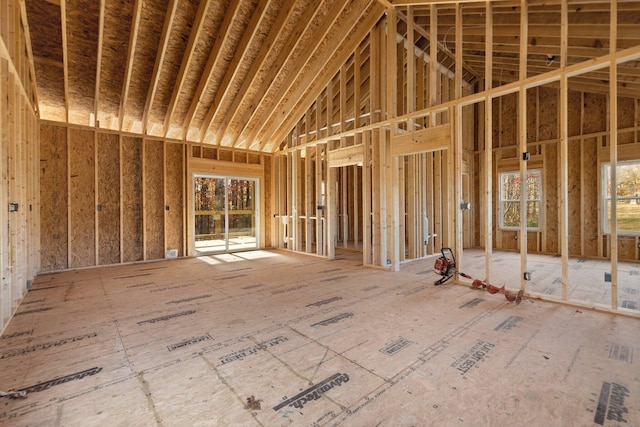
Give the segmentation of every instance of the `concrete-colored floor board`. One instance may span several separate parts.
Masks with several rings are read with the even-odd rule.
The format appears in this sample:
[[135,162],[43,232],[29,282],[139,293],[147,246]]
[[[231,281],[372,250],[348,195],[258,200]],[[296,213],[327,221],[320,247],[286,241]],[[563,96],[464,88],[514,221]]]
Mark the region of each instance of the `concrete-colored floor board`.
[[[256,251],[64,272],[38,276],[0,340],[0,389],[28,390],[26,399],[0,399],[0,425],[15,426],[252,426],[347,426],[640,425],[639,319],[526,298],[518,305],[506,301],[504,296],[450,283],[434,287],[433,258],[402,264],[400,273],[362,267],[359,252],[339,250],[335,261],[283,251]],[[553,287],[558,265],[548,258],[531,262],[539,289]],[[483,253],[465,252],[465,266],[474,274],[482,270]],[[518,253],[495,257],[510,271],[518,264]]]

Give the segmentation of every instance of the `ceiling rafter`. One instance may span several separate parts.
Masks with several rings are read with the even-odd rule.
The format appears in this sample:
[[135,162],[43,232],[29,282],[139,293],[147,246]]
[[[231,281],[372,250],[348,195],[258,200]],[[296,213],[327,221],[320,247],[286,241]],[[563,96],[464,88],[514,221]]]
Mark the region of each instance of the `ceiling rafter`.
[[[260,1],[252,13],[251,18],[242,36],[238,45],[234,50],[234,55],[222,79],[219,87],[200,127],[200,141],[203,142],[206,132],[209,128],[213,120],[215,113],[221,109],[221,102],[228,93],[231,88],[231,84],[238,74],[241,62],[246,56],[248,52],[248,47],[256,35],[268,9],[266,1]],[[217,140],[215,143],[219,145],[221,141]]]
[[39,107],[36,74],[34,64],[34,60],[35,60],[32,49],[32,43],[31,43],[29,26],[27,16],[26,5],[24,1],[20,1],[20,16],[22,21],[25,28],[25,36],[26,42],[27,56],[29,60],[29,70],[31,77],[31,83],[33,95],[34,99],[33,98],[34,103],[33,107],[38,115]]
[[[227,133],[229,125],[239,112],[238,108],[246,98],[247,92],[253,85],[258,74],[264,65],[267,58],[272,49],[275,42],[285,29],[285,24],[290,18],[294,10],[296,0],[287,0],[280,10],[266,38],[262,43],[257,55],[248,73],[243,79],[241,87],[231,103],[224,113],[220,113],[223,117],[219,129],[215,132],[214,141],[220,141],[222,135]],[[319,4],[319,0],[314,1]],[[217,117],[214,115],[213,120]]]
[[[33,73],[33,100],[41,118],[115,131],[130,130],[143,136],[174,138],[195,143],[211,143],[236,149],[275,152],[296,132],[326,126],[314,120],[327,121],[325,111],[334,110],[329,128],[339,121],[349,130],[361,111],[372,115],[371,121],[379,120],[379,89],[371,85],[371,62],[393,44],[373,42],[379,52],[370,49],[367,37],[359,60],[354,58],[355,41],[345,41],[361,28],[348,28],[355,25],[371,25],[367,33],[379,38],[367,16],[354,17],[366,9],[393,10],[398,17],[398,34],[405,36],[407,7],[412,4],[415,51],[438,64],[437,71],[473,84],[484,79],[509,85],[523,74],[521,25],[523,4],[527,9],[526,76],[546,78],[558,70],[563,59],[567,68],[600,59],[615,45],[619,52],[639,46],[640,4],[636,1],[618,0],[616,32],[610,32],[611,3],[607,0],[525,0],[458,1],[356,0],[196,0],[188,4],[183,0],[162,3],[157,0],[94,0],[93,4],[75,0],[32,0],[19,2],[33,55],[23,71]],[[640,91],[640,61],[632,58],[616,66],[616,82],[620,96],[636,97]],[[568,78],[570,89],[606,93],[610,86],[610,71],[599,69]],[[416,87],[417,105],[429,104],[432,91],[427,88],[430,66],[421,65],[402,81]],[[487,45],[486,14],[491,12],[491,46]],[[324,92],[331,83],[334,95],[327,106]],[[411,109],[411,101],[397,98],[398,105]],[[566,37],[565,55],[561,55],[563,37]],[[562,10],[567,22],[562,34]],[[393,62],[393,66],[408,67],[408,63]]]
[[[282,48],[280,52],[270,68],[268,74],[272,76],[271,81],[277,80],[284,69],[284,65],[288,62],[292,54],[302,41],[301,37],[309,28],[314,18],[318,12],[322,2],[318,1],[309,5],[300,18],[299,23],[289,37],[286,44]],[[243,121],[242,128],[248,123],[256,118],[259,112],[266,101],[266,97],[271,82],[265,79],[256,92],[259,98],[249,116]],[[239,141],[240,132],[236,131],[231,137],[232,142],[231,146],[236,147]]]
[[[291,78],[287,79],[287,83],[282,85],[277,92],[275,99],[278,100],[275,104],[279,104],[291,86],[297,81],[305,66],[310,60],[327,35],[333,27],[333,25],[342,13],[349,2],[345,0],[340,0],[333,4],[331,9],[322,23],[320,27],[316,30],[310,46],[305,49],[308,55],[300,55],[293,65],[289,69],[296,70]],[[272,110],[267,120],[261,120],[262,125],[256,127],[248,138],[248,141],[254,141],[258,135],[266,125],[269,118],[274,114]],[[363,5],[364,1],[359,0],[357,5],[353,5],[354,8]],[[264,143],[260,143],[260,147],[264,147]]]
[[158,50],[159,54],[156,54],[156,60],[154,66],[154,70],[151,79],[151,84],[148,91],[145,103],[142,122],[143,124],[143,133],[146,134],[148,129],[148,121],[151,109],[154,102],[162,67],[167,49],[170,36],[170,28],[172,27],[176,12],[178,3],[178,0],[170,0],[161,35]]
[[99,124],[98,121],[99,97],[100,90],[101,74],[102,53],[104,30],[105,4],[105,0],[100,0],[100,5],[99,26],[98,30],[99,32],[98,37],[96,61],[96,79],[94,97],[94,112],[93,110],[94,118],[94,124],[97,128]]
[[63,68],[63,80],[64,94],[65,116],[67,122],[69,122],[70,111],[69,104],[69,83],[68,78],[69,74],[68,67],[68,59],[67,36],[66,13],[66,0],[60,0],[61,25],[62,37],[62,46]]
[[233,0],[229,6],[217,36],[213,47],[208,57],[204,71],[200,79],[196,90],[192,99],[188,110],[183,122],[183,132],[182,139],[186,140],[197,109],[201,102],[204,91],[211,78],[216,62],[220,59],[220,55],[223,44],[231,29],[232,24],[239,10],[240,0]]
[[139,26],[141,18],[142,0],[135,0],[134,11],[134,15],[132,21],[127,58],[127,63],[125,71],[125,76],[122,88],[122,94],[119,109],[118,128],[121,132],[123,126],[125,111],[129,92],[134,59]]
[[163,126],[163,135],[167,135],[173,119],[175,111],[176,103],[185,83],[185,78],[187,70],[195,53],[197,42],[202,32],[204,22],[212,0],[201,0],[189,38],[180,66],[179,70],[169,103]]
[[[272,124],[267,129],[266,135],[274,135],[271,139],[275,144],[283,139],[288,129],[292,128],[296,122],[315,100],[324,87],[323,82],[327,81],[326,77],[335,75],[337,70],[331,70],[325,73],[325,78],[321,77],[324,64],[315,62],[307,73],[311,83],[309,86],[297,85],[279,111],[280,119],[276,118],[278,114],[272,115],[266,123]],[[340,48],[340,55],[335,59],[338,69],[351,55],[369,31],[383,15],[386,9],[375,1],[370,11],[367,2],[356,5],[352,10],[354,14],[347,22],[354,24],[358,23],[361,18],[369,9],[369,13],[364,22],[360,23],[355,34],[353,32],[354,28],[348,28],[342,27],[331,33],[331,37],[336,42],[328,44],[333,46],[330,54],[326,57],[333,57],[343,41],[349,37],[349,46]],[[261,140],[261,148],[265,145]],[[286,115],[281,113],[286,111]]]

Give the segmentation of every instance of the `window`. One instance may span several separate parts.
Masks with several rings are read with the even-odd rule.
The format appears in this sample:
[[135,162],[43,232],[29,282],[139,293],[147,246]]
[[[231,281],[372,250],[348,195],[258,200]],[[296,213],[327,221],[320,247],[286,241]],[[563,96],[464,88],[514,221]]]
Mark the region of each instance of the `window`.
[[[628,233],[640,233],[640,160],[638,161],[632,161],[618,162],[616,168],[617,194],[617,228],[619,232]],[[604,201],[603,205],[605,222],[603,221],[604,233],[610,232],[611,224],[611,205],[612,201],[611,174],[611,166],[608,162],[603,165],[603,171],[602,176]]]
[[[521,176],[519,171],[513,172],[504,172],[499,174],[499,199],[500,227],[506,229],[519,229],[520,225],[520,202],[522,188],[521,181]],[[526,200],[527,205],[526,210],[527,228],[531,230],[539,230],[541,224],[540,209],[542,201],[542,177],[541,170],[528,170],[526,180]]]

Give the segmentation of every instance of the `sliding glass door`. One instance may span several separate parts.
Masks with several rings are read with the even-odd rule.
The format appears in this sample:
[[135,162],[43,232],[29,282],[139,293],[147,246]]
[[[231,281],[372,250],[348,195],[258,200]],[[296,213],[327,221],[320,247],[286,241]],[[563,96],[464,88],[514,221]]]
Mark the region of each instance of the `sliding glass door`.
[[259,227],[258,218],[258,180],[253,178],[234,177],[203,175],[194,175],[194,215],[195,255],[218,252],[231,252],[258,248],[258,233]]

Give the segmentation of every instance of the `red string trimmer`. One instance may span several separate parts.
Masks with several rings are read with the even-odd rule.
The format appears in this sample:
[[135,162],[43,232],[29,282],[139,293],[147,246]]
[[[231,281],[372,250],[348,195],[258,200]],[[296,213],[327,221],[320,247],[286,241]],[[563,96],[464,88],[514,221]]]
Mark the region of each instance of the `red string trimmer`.
[[517,293],[507,290],[504,285],[500,288],[489,283],[485,280],[476,279],[469,275],[456,270],[456,265],[455,256],[450,248],[442,248],[441,250],[442,256],[437,259],[434,265],[435,272],[443,277],[434,283],[436,286],[444,283],[447,281],[457,273],[461,276],[473,281],[472,284],[473,287],[487,290],[490,294],[503,293],[508,301],[518,304],[521,302],[523,294],[523,290],[519,290]]

